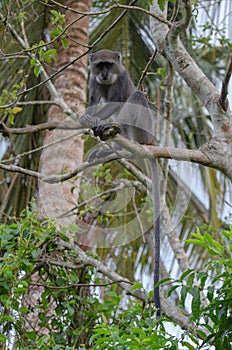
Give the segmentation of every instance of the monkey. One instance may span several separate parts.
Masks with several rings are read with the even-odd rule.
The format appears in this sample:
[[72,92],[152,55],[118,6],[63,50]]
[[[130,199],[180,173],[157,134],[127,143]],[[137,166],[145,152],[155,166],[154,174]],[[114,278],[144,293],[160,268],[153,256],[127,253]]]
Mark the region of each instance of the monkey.
[[[85,115],[81,116],[79,120],[81,124],[92,129],[95,136],[102,138],[105,132],[113,125],[105,122],[103,122],[113,116],[120,124],[120,134],[130,140],[136,141],[141,144],[154,145],[154,138],[152,134],[153,126],[153,121],[148,102],[143,92],[136,89],[126,69],[122,64],[121,53],[103,49],[89,55],[90,68],[89,91],[89,104]],[[156,158],[149,159],[152,181],[152,195],[154,210],[154,249],[155,253],[154,262],[154,301],[156,309],[156,314],[157,320],[161,315],[161,308],[159,286],[155,286],[159,282],[160,268],[160,200],[159,185],[158,162]],[[112,150],[104,150],[91,153],[89,157],[90,161],[105,155],[107,151],[112,152]],[[102,109],[98,108],[100,100],[107,103]]]

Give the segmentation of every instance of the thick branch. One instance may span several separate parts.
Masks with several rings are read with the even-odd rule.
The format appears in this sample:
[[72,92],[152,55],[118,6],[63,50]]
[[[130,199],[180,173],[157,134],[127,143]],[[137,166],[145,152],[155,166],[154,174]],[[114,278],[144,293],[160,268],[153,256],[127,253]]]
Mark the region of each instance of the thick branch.
[[197,150],[191,150],[174,148],[168,147],[148,146],[144,146],[132,141],[130,141],[119,135],[117,135],[114,140],[121,146],[128,151],[132,152],[136,157],[141,158],[151,158],[155,157],[171,159],[186,161],[189,161],[211,167],[212,165],[207,156],[204,155],[201,151]]
[[[130,141],[119,135],[117,135],[114,139],[118,144],[131,153],[138,158],[151,158],[156,157],[169,159],[173,159],[181,161],[185,161],[197,163],[205,166],[212,167],[222,170],[220,163],[216,164],[206,154],[199,150],[193,150],[179,149],[168,147],[148,146],[144,146],[132,141]],[[93,165],[100,164],[103,160],[99,159],[98,161],[91,163],[85,162],[75,169],[71,171],[66,174],[60,175],[46,176],[40,173],[22,168],[18,166],[11,165],[7,165],[0,163],[0,168],[7,171],[12,172],[16,172],[23,173],[30,176],[38,178],[43,181],[50,183],[57,183],[65,181],[72,178],[85,169]],[[106,162],[115,159],[115,155],[111,155],[103,159]],[[130,158],[126,152],[120,153],[122,158]],[[67,128],[60,123],[59,126],[64,129]],[[54,128],[54,124],[53,126],[51,122],[51,127]],[[72,128],[72,122],[69,126]],[[81,128],[80,124],[78,123],[79,127]],[[204,152],[206,148],[205,146]]]
[[[215,130],[215,133],[219,135],[229,135],[232,131],[232,119],[227,110],[227,113],[220,107],[219,100],[220,95],[217,89],[201,70],[186,50],[180,40],[176,35],[176,31],[152,17],[150,19],[152,37],[157,49],[164,56],[172,63],[174,68],[185,81],[192,90],[200,99],[211,115]],[[152,12],[159,16],[160,10],[158,4],[151,7]]]

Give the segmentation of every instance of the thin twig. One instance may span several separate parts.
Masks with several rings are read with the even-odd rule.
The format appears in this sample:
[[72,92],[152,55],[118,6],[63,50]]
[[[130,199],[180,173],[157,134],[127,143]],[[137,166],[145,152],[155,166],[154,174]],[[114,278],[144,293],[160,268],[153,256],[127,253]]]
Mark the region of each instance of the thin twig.
[[55,145],[55,144],[66,141],[81,134],[81,132],[78,132],[74,134],[70,136],[70,135],[66,137],[57,139],[55,141],[45,144],[44,145],[26,152],[18,154],[14,157],[13,157],[6,159],[2,160],[1,163],[3,164],[11,162],[12,164],[12,161],[21,159],[21,158],[40,151],[48,148]]
[[228,107],[228,101],[227,97],[228,93],[228,87],[232,72],[232,54],[229,59],[229,60],[225,74],[222,84],[221,92],[219,100],[219,102],[222,107],[224,111],[226,111]]
[[47,289],[52,289],[59,290],[72,288],[81,287],[85,288],[94,287],[104,287],[115,284],[123,282],[123,283],[127,283],[131,285],[133,285],[133,283],[131,281],[122,279],[120,280],[118,280],[111,282],[99,284],[94,284],[82,283],[72,284],[64,286],[56,286],[48,285],[44,283],[31,283],[31,285],[40,286],[41,286]]
[[170,19],[170,22],[174,22],[175,21],[178,14],[180,5],[179,0],[176,0],[175,4],[174,5],[174,9],[172,15]]
[[[41,68],[44,78],[44,80],[37,84],[33,86],[18,93],[17,98],[11,103],[0,107],[3,108],[9,108],[15,105],[15,104],[19,99],[19,97],[43,85],[47,83],[53,79],[70,66],[83,57],[99,43],[109,32],[124,16],[129,10],[134,10],[141,11],[149,15],[166,24],[170,27],[171,23],[164,18],[157,16],[153,13],[139,7],[131,6],[138,1],[134,0],[128,5],[124,5],[118,4],[113,5],[106,9],[98,13],[96,12],[82,12],[78,11],[77,13],[83,15],[89,15],[93,16],[95,15],[109,12],[114,9],[120,8],[125,9],[112,24],[101,34],[98,38],[84,53],[73,59],[68,63],[61,68],[56,72],[49,76],[48,75],[44,75],[45,71]],[[15,33],[14,33],[21,46],[25,49],[27,49],[25,44],[23,40],[18,40],[21,38]],[[64,7],[65,9],[72,10],[72,9]],[[62,4],[56,3],[60,6]],[[53,96],[54,89],[52,94]],[[29,53],[28,51],[25,52]],[[70,115],[69,113],[66,114]],[[1,14],[0,15],[2,18]]]
[[145,231],[143,227],[143,225],[138,211],[135,199],[135,192],[136,194],[135,188],[132,188],[132,202],[135,213],[137,219],[139,224],[142,237],[144,244],[145,242],[144,231]]
[[96,16],[101,14],[105,14],[110,12],[115,9],[122,8],[122,9],[139,11],[144,13],[155,18],[156,19],[166,24],[170,27],[171,25],[171,23],[163,17],[155,15],[155,14],[141,7],[135,6],[132,5],[137,2],[137,0],[131,1],[131,3],[127,5],[117,3],[105,9],[100,11],[90,12],[84,12],[73,9],[65,5],[63,5],[53,0],[51,0],[53,3],[65,9],[73,12],[79,14],[86,16]]
[[31,125],[26,127],[20,128],[8,128],[5,123],[1,122],[0,123],[0,131],[3,131],[8,133],[9,134],[27,134],[39,132],[47,130],[59,129],[64,130],[75,130],[86,129],[79,122],[71,121],[66,121],[64,122],[48,122],[35,125]]
[[155,49],[146,66],[142,73],[141,77],[140,78],[137,87],[138,85],[138,89],[141,89],[142,87],[143,81],[148,71],[154,60],[156,56],[158,51],[156,50],[158,49]]
[[182,31],[186,30],[189,25],[192,18],[192,11],[191,4],[191,0],[183,0],[182,3],[183,11],[181,11],[183,14],[182,18],[177,22],[174,22],[171,33],[173,36],[173,38],[177,37]]

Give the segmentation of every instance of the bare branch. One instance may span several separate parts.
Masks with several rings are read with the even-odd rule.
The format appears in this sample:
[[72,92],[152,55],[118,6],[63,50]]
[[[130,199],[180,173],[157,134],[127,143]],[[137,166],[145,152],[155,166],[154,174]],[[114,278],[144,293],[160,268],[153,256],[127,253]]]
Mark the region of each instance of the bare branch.
[[79,122],[71,121],[66,121],[64,122],[49,122],[36,125],[32,125],[22,128],[9,128],[2,122],[0,122],[0,131],[3,131],[8,133],[9,134],[26,134],[38,132],[46,130],[60,129],[65,130],[75,130],[86,129]]
[[[197,163],[206,166],[217,168],[222,171],[222,169],[213,163],[204,153],[199,150],[193,150],[179,149],[168,147],[148,146],[144,146],[132,141],[130,141],[119,135],[118,135],[113,139],[126,150],[130,152],[134,155],[139,158],[149,158],[158,157],[186,161]],[[100,159],[92,163],[84,162],[80,166],[69,172],[65,174],[59,175],[50,176],[46,176],[40,173],[32,171],[13,165],[7,165],[0,163],[0,168],[7,171],[12,172],[18,172],[23,173],[27,175],[41,179],[43,181],[50,183],[57,183],[62,182],[74,177],[79,173],[88,167],[102,163],[102,161],[107,162],[115,159],[115,154],[109,156],[102,159]],[[122,154],[123,158],[127,158],[130,157],[127,152]]]
[[169,26],[171,26],[171,23],[162,16],[158,16],[151,12],[141,7],[135,6],[132,5],[138,1],[136,0],[131,1],[129,5],[126,5],[117,3],[105,9],[100,11],[90,12],[86,12],[78,11],[69,7],[65,5],[63,5],[53,0],[51,0],[53,3],[67,10],[86,16],[96,16],[102,14],[108,13],[115,9],[122,8],[122,9],[131,10],[140,11],[153,17]]
[[170,19],[170,22],[176,21],[175,20],[178,14],[180,5],[180,0],[176,0],[176,2],[174,4],[174,9],[172,15]]
[[121,280],[115,281],[107,283],[97,284],[80,283],[67,285],[65,286],[58,286],[50,285],[43,283],[31,283],[31,285],[40,286],[41,286],[47,289],[52,289],[59,290],[72,288],[81,287],[85,288],[96,287],[104,287],[115,284],[119,284],[121,282],[127,283],[131,285],[133,285],[133,283],[129,281],[123,279]]
[[[190,23],[192,17],[191,0],[182,0],[181,4],[183,9],[182,14],[183,12],[183,16],[180,21],[176,22],[175,23],[172,30],[173,35],[176,36],[180,34],[180,32],[181,32],[187,29]],[[177,5],[178,7],[178,4]]]
[[[63,182],[70,179],[74,177],[78,174],[86,169],[95,165],[102,164],[102,159],[99,159],[94,162],[90,163],[88,162],[84,162],[78,167],[71,171],[66,173],[67,174],[57,175],[47,176],[42,174],[42,173],[37,172],[26,169],[19,166],[12,165],[8,165],[1,163],[0,164],[0,169],[2,169],[9,172],[13,172],[20,173],[34,177],[39,179],[42,181],[52,184]],[[107,162],[115,159],[115,155],[108,155],[110,156],[104,158],[104,162]],[[126,153],[125,156],[126,158]]]
[[129,141],[120,135],[118,135],[113,139],[125,149],[133,153],[139,158],[151,158],[156,157],[179,160],[189,161],[207,166],[212,166],[212,165],[208,158],[199,150],[194,150],[180,149],[168,147],[148,146],[144,146],[137,143],[133,141]]
[[3,163],[12,163],[12,161],[21,159],[22,157],[27,156],[36,152],[43,150],[61,142],[67,141],[68,140],[81,134],[81,132],[78,132],[74,134],[66,137],[62,137],[55,140],[53,142],[47,143],[41,146],[26,152],[17,154],[15,157],[11,157],[7,159],[4,159],[0,162]]
[[[135,297],[144,302],[148,302],[148,296],[145,290],[140,289],[132,290],[131,285],[129,280],[124,278],[115,272],[111,270],[105,265],[101,262],[88,255],[80,248],[76,245],[65,242],[61,240],[58,240],[54,243],[61,248],[72,250],[76,252],[78,256],[83,262],[86,265],[94,266],[98,271],[109,278],[109,279],[118,283],[121,288],[126,291],[127,294]],[[162,304],[162,308],[167,317],[178,323],[182,329],[194,328],[194,324],[190,322],[187,316],[184,316],[180,309],[179,312],[176,306],[175,306],[165,298],[161,297]]]
[[143,81],[151,65],[154,61],[158,51],[156,50],[158,49],[155,49],[146,66],[143,71],[138,83],[137,87],[139,88],[137,89],[141,89],[142,87]]

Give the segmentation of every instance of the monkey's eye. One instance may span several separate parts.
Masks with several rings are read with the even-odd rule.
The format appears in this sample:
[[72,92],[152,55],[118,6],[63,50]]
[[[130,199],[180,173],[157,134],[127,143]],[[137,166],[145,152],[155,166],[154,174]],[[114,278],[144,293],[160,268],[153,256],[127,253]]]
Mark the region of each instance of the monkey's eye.
[[105,67],[108,71],[111,67],[112,69],[113,64],[112,62],[101,62],[97,64],[96,66],[101,72]]

